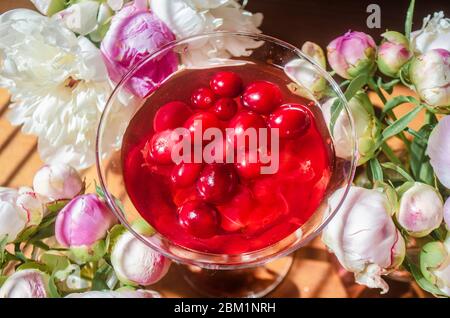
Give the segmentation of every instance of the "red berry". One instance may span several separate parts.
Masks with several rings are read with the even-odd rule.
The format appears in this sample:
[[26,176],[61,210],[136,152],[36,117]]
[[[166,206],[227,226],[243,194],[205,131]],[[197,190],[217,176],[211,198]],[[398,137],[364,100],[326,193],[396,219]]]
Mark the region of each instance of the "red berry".
[[244,178],[248,178],[248,179],[257,177],[261,175],[261,170],[262,164],[259,159],[257,151],[246,151],[242,156],[241,160],[235,164],[237,172],[238,172],[239,176]]
[[269,113],[276,107],[282,103],[282,93],[279,87],[271,82],[265,81],[256,81],[247,86],[242,96],[243,105],[259,113]]
[[191,116],[185,123],[184,127],[188,129],[191,133],[191,139],[197,134],[201,134],[202,139],[205,131],[209,128],[221,128],[221,124],[219,119],[213,114],[208,112],[200,112]]
[[185,187],[193,184],[196,180],[201,170],[202,165],[198,163],[191,163],[183,162],[175,166],[174,165],[171,175],[171,180],[173,184],[177,187]]
[[229,134],[227,134],[228,142],[234,146],[236,149],[238,145],[238,140],[241,140],[241,145],[245,141],[246,147],[248,149],[248,141],[243,140],[245,136],[245,131],[250,128],[254,128],[256,132],[256,136],[259,136],[259,128],[267,128],[265,121],[261,116],[254,112],[248,111],[241,111],[231,120],[229,124],[229,128],[233,128],[233,131]]
[[214,105],[215,100],[215,96],[214,92],[210,89],[206,87],[200,87],[193,92],[191,98],[191,103],[198,108],[202,109],[206,109]]
[[238,106],[236,102],[231,98],[222,98],[218,100],[217,100],[214,105],[211,112],[215,113],[218,118],[225,121],[230,119],[234,116],[237,111]]
[[179,208],[178,213],[178,218],[180,226],[184,228],[188,233],[198,238],[206,239],[214,236],[217,232],[219,222],[218,218],[219,218],[218,214],[215,208],[204,202],[197,200],[189,201],[184,204]]
[[227,201],[234,193],[238,182],[238,178],[232,165],[222,164],[211,164],[206,166],[200,174],[197,183],[197,189],[200,195],[207,201],[214,203],[219,203]]
[[153,124],[154,131],[159,132],[169,129],[174,129],[182,126],[185,121],[192,113],[187,104],[183,102],[179,101],[174,101],[166,104],[159,108],[154,117]]
[[272,113],[268,121],[269,128],[279,128],[279,136],[282,138],[294,138],[298,137],[302,135],[307,131],[310,126],[311,122],[310,116],[308,112],[304,106],[299,104],[287,104],[283,105]]
[[221,226],[224,230],[229,231],[236,231],[241,229],[245,227],[248,219],[252,212],[254,199],[251,191],[247,187],[239,185],[236,191],[236,193],[230,201],[223,205],[217,207],[221,216]]
[[171,155],[172,149],[178,141],[176,139],[177,135],[173,134],[173,130],[166,130],[161,132],[154,134],[150,142],[150,156],[152,160],[159,164],[169,164],[173,163]]
[[210,82],[210,86],[213,91],[217,94],[224,97],[235,97],[239,95],[242,89],[243,84],[241,78],[237,74],[233,72],[224,71],[216,73]]

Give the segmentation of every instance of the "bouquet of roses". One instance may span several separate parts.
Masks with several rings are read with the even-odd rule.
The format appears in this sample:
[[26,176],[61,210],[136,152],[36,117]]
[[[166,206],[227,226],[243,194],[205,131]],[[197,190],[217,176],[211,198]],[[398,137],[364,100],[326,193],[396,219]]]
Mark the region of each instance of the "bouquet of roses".
[[[239,2],[232,0],[31,0],[41,13],[19,9],[0,15],[0,85],[11,92],[10,122],[39,137],[39,154],[47,164],[34,177],[33,188],[0,189],[0,297],[57,297],[65,295],[95,297],[156,297],[157,293],[143,289],[159,280],[167,272],[170,262],[141,242],[122,227],[107,209],[100,190],[95,194],[84,194],[84,183],[77,172],[94,164],[95,134],[100,116],[113,87],[131,68],[160,47],[173,40],[206,32],[225,30],[257,33],[263,15],[247,12]],[[324,68],[329,64],[347,99],[354,121],[358,147],[358,171],[345,201],[323,232],[323,240],[345,269],[354,273],[357,282],[386,292],[388,287],[382,276],[406,269],[423,289],[438,296],[450,296],[450,144],[450,78],[450,21],[441,12],[425,18],[422,29],[412,32],[412,18],[414,7],[413,0],[407,14],[404,33],[390,31],[384,32],[378,46],[372,37],[362,32],[350,31],[329,43],[326,53],[315,43],[306,41],[301,50]],[[343,107],[331,93],[324,78],[313,76],[300,65],[296,79],[306,90],[297,91],[306,97],[329,98],[322,108],[333,133],[336,155],[344,158],[351,152],[349,138],[345,133],[351,123],[338,116]],[[133,112],[138,98],[146,96],[146,85],[138,83],[113,106],[117,118]],[[232,42],[224,46],[206,42],[192,58],[199,59],[213,51],[245,52],[254,43]],[[133,228],[143,235],[152,235],[153,231],[143,220],[137,220]],[[397,84],[411,88],[409,95],[390,96]],[[414,107],[400,118],[395,108],[407,102]],[[422,113],[424,117],[421,127],[414,129],[408,125]],[[368,93],[377,95],[384,107],[374,107]],[[156,65],[151,74],[164,77],[164,65]],[[391,147],[394,139],[402,141],[402,149]],[[121,145],[111,142],[111,151]]]

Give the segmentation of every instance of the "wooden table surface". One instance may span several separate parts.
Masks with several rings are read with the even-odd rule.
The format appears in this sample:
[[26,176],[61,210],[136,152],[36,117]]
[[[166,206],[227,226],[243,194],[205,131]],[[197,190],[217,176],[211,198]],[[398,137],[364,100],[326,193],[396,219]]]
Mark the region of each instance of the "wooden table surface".
[[[378,290],[371,290],[354,284],[352,275],[344,271],[337,266],[333,256],[327,252],[320,239],[316,239],[310,244],[295,253],[295,263],[287,278],[269,297],[380,297]],[[37,142],[35,137],[22,134],[19,127],[12,127],[6,119],[7,108],[9,97],[8,92],[0,88],[0,186],[17,187],[31,184],[33,175],[42,164],[36,149]],[[293,7],[304,2],[296,1],[286,1],[254,0],[250,6],[252,11],[262,11],[268,18],[268,23],[273,29],[264,29],[266,33],[277,35],[287,40],[291,39],[294,33],[290,33],[284,28],[277,29],[274,25],[274,7],[278,8],[289,16],[289,4]],[[162,280],[153,287],[167,297],[193,297],[198,296],[187,284],[182,278],[178,266],[172,266],[170,273]],[[406,283],[388,279],[391,288],[390,292],[382,297],[422,297],[427,296],[415,284]],[[33,7],[27,0],[0,0],[0,13],[13,8],[22,7]],[[97,177],[94,167],[82,172],[89,184]],[[301,44],[301,35],[298,39],[290,41],[295,44]],[[399,110],[402,113],[408,110],[408,105]],[[395,94],[404,93],[401,88]],[[315,6],[309,5],[311,11]],[[278,32],[284,32],[281,36]],[[373,100],[377,103],[375,96]]]

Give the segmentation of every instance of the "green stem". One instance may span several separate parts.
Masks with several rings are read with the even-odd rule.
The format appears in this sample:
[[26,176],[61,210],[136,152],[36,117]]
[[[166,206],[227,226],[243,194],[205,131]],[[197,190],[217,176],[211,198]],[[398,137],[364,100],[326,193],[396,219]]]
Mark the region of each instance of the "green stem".
[[396,165],[403,166],[402,162],[401,161],[395,154],[392,149],[388,146],[386,142],[385,142],[381,145],[382,151],[390,161],[396,164]]
[[[378,96],[382,102],[384,104],[388,103],[386,98],[376,83],[373,78],[370,78],[368,84],[370,89],[372,89]],[[411,143],[410,142],[407,138],[403,131],[397,136],[400,138],[407,148],[408,152],[410,152]],[[397,118],[393,111],[389,111],[388,113],[387,111],[387,115],[392,118],[393,122],[397,120]]]

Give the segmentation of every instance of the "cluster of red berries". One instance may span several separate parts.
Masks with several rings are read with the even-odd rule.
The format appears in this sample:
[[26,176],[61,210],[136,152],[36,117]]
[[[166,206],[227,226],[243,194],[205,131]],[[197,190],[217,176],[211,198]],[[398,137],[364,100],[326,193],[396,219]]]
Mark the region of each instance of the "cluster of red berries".
[[258,150],[245,148],[245,154],[239,162],[206,164],[190,162],[173,163],[171,155],[172,150],[177,141],[172,136],[173,130],[180,127],[188,129],[191,134],[198,133],[201,125],[202,135],[207,128],[233,128],[234,135],[225,137],[224,145],[232,142],[236,145],[235,139],[249,128],[277,128],[279,139],[294,139],[305,134],[311,125],[311,115],[307,107],[299,104],[283,104],[283,95],[281,90],[276,84],[266,81],[255,81],[245,86],[240,76],[233,72],[222,71],[215,74],[210,81],[209,87],[199,87],[193,91],[189,104],[181,101],[172,101],[159,108],[155,115],[153,124],[154,134],[143,150],[145,160],[151,165],[173,165],[170,179],[174,189],[196,186],[196,198],[179,203],[178,212],[179,224],[190,234],[199,238],[208,238],[217,234],[219,228],[229,231],[240,229],[234,222],[224,222],[220,206],[233,204],[238,205],[240,209],[246,209],[252,196],[245,184],[250,179],[259,178],[262,164],[258,159]]

